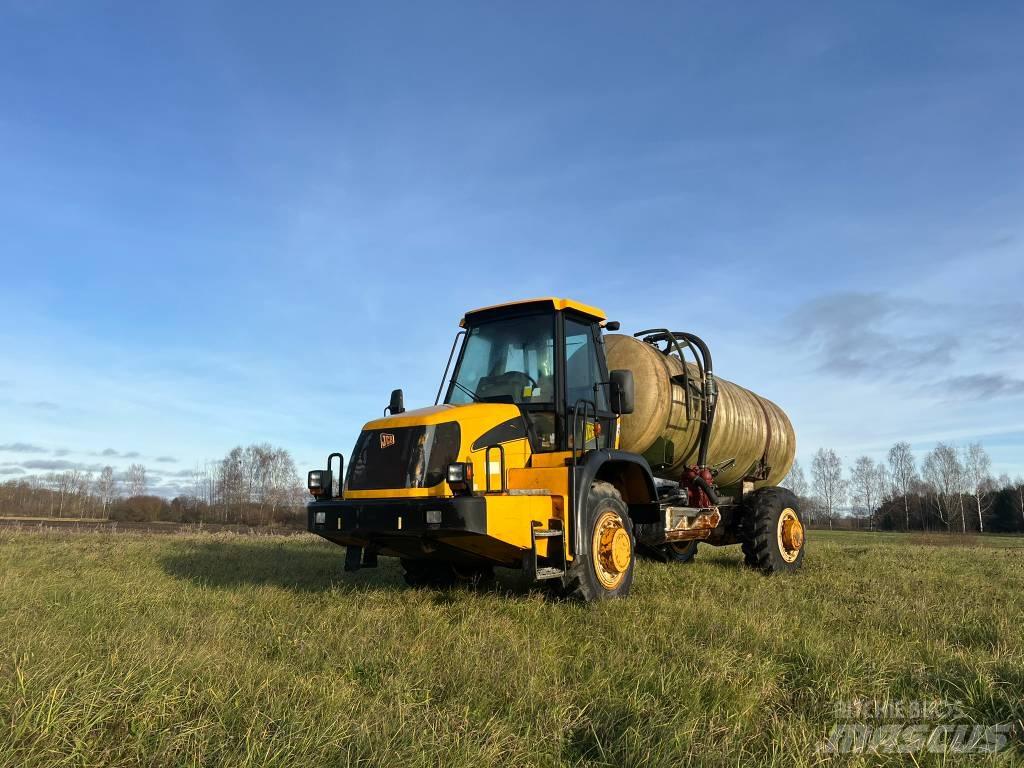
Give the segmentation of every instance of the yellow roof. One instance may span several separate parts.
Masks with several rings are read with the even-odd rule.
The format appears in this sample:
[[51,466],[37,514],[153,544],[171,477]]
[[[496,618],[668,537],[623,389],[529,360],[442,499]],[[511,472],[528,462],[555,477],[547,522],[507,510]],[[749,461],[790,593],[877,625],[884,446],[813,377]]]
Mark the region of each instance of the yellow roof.
[[[537,304],[548,303],[557,311],[571,309],[599,320],[606,320],[606,314],[600,309],[571,299],[552,297],[542,297],[509,302],[483,307],[466,312],[466,316],[495,309],[527,304]],[[460,322],[460,326],[465,326],[465,316]]]

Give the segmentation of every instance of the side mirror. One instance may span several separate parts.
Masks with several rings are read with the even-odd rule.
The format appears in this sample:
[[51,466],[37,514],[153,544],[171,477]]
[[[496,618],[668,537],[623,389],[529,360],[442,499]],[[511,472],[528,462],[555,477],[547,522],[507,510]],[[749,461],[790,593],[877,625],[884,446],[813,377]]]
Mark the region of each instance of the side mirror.
[[632,371],[624,369],[610,371],[610,381],[609,392],[612,412],[622,415],[631,414],[634,410],[635,402],[634,379]]
[[404,404],[404,397],[403,390],[399,388],[392,391],[389,404],[387,410],[393,415],[401,414],[405,411]]
[[604,325],[604,330],[608,332],[614,332],[619,330],[621,326],[620,321],[607,321]]

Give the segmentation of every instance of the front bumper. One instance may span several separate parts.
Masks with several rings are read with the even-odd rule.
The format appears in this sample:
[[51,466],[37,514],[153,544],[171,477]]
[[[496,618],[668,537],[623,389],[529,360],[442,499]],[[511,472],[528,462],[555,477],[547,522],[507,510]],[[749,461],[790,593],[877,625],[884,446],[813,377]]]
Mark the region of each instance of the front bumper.
[[[420,535],[431,532],[450,532],[487,534],[486,499],[478,496],[461,496],[452,498],[340,499],[310,502],[307,506],[309,531],[330,538],[340,537],[369,540],[382,536]],[[319,513],[323,513],[323,523],[316,522]]]

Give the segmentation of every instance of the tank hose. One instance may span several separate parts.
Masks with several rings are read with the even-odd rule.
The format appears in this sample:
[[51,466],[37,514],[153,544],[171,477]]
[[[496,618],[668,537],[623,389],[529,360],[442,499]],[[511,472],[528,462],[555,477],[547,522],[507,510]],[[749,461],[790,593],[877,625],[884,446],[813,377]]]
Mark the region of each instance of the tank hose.
[[714,506],[718,506],[720,502],[712,486],[702,477],[698,475],[693,481],[705,494]]

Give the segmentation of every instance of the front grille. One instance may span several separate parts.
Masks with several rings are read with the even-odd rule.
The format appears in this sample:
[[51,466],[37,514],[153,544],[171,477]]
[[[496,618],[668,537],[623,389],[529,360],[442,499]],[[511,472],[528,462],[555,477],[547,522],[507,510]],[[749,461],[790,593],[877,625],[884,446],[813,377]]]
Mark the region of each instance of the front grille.
[[373,490],[432,487],[444,481],[446,465],[457,460],[461,437],[458,423],[452,422],[436,425],[404,427],[363,431],[357,441],[349,467],[346,486],[349,490]]

